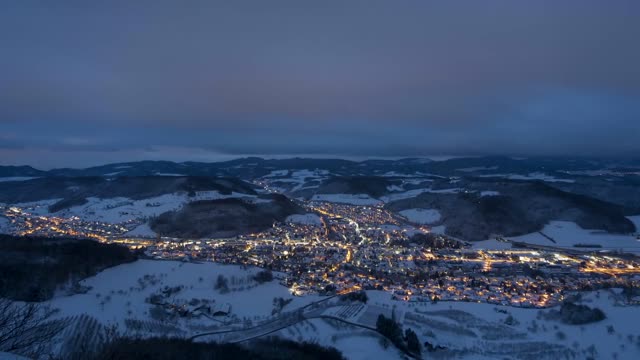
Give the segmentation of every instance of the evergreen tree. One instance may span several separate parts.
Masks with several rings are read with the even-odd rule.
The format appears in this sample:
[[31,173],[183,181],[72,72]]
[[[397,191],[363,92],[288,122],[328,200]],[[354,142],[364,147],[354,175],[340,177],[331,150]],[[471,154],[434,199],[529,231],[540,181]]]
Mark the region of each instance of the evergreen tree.
[[407,347],[409,351],[415,354],[420,354],[421,352],[421,345],[416,333],[411,329],[407,328],[405,332],[405,338],[407,343]]

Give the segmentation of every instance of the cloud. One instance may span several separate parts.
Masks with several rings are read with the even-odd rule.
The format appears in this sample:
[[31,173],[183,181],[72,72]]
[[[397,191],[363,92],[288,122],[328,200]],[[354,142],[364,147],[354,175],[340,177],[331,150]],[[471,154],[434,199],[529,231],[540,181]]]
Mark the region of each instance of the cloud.
[[640,2],[629,0],[608,3],[594,0],[515,2],[493,1],[432,1],[426,2],[338,1],[304,4],[297,1],[251,2],[194,1],[189,7],[165,0],[103,3],[78,2],[16,1],[0,13],[0,42],[4,47],[0,63],[0,126],[16,135],[11,141],[0,139],[0,146],[90,151],[143,149],[152,146],[208,149],[235,154],[256,153],[300,153],[392,155],[494,153],[550,154],[625,153],[640,151],[629,135],[638,131],[640,94],[640,47],[635,45],[640,28],[636,16],[640,11]]

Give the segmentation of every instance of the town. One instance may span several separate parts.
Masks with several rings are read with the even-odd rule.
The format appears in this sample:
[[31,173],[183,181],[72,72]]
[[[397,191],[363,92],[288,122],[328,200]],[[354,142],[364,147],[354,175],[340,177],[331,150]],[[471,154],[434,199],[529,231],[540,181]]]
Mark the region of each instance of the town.
[[220,239],[183,239],[160,237],[130,237],[125,234],[143,222],[138,218],[119,224],[84,221],[76,216],[67,218],[46,216],[35,208],[6,207],[2,209],[4,216],[10,219],[10,232],[21,235],[66,236],[90,238],[102,242],[123,244],[133,249],[142,250],[148,258],[190,261],[204,261],[260,267],[273,271],[277,279],[295,295],[316,294],[329,295],[374,289],[390,292],[395,300],[419,302],[456,301],[481,302],[520,307],[544,308],[560,304],[568,292],[615,287],[639,287],[640,260],[631,255],[538,247],[497,238],[511,246],[504,249],[479,249],[463,241],[441,234],[432,233],[429,227],[412,223],[380,206],[363,206],[313,201],[302,203],[309,213],[301,218],[275,224],[267,231]]

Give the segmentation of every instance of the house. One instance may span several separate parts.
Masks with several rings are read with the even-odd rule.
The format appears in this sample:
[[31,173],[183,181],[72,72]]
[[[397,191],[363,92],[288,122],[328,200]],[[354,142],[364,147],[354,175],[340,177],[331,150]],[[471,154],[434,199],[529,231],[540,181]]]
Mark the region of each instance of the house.
[[213,316],[227,316],[230,314],[231,310],[231,305],[228,303],[222,303],[220,304],[215,304],[211,310]]

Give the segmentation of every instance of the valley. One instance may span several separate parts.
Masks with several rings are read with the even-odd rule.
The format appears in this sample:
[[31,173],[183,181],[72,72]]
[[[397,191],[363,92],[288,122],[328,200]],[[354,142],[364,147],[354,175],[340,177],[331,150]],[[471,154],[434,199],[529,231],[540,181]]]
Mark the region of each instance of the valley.
[[[98,324],[95,331],[113,326],[129,335],[192,337],[193,341],[248,342],[276,334],[283,338],[314,340],[326,346],[335,346],[353,359],[367,354],[365,347],[387,352],[390,358],[403,356],[402,348],[385,348],[375,323],[379,314],[394,315],[402,326],[416,330],[425,351],[444,358],[459,357],[474,359],[516,352],[522,358],[550,358],[607,353],[609,346],[590,348],[586,342],[568,345],[565,340],[531,332],[530,327],[558,327],[541,315],[576,299],[576,294],[609,298],[597,306],[609,309],[612,303],[631,314],[640,302],[640,240],[637,233],[640,217],[628,212],[633,206],[612,203],[555,188],[552,183],[573,184],[582,180],[531,176],[504,178],[467,174],[496,167],[464,168],[460,175],[439,175],[432,169],[415,172],[393,170],[397,164],[379,176],[337,175],[331,169],[254,171],[265,175],[242,179],[178,176],[151,178],[157,187],[143,196],[129,197],[126,184],[144,185],[146,177],[114,178],[111,172],[103,176],[108,182],[75,177],[8,180],[8,190],[0,188],[0,197],[13,201],[2,205],[2,232],[18,236],[40,236],[82,239],[123,246],[140,255],[135,263],[116,266],[73,286],[63,284],[49,302],[72,327],[81,329],[87,321]],[[50,194],[11,195],[11,190],[56,183]],[[627,347],[621,339],[617,357],[632,359],[635,337]],[[458,342],[434,334],[443,332],[469,338]],[[364,303],[347,297],[364,292],[370,299]],[[343,330],[354,334],[351,342],[339,341]],[[261,271],[268,271],[266,282],[254,280]],[[505,324],[502,314],[518,319]],[[73,351],[71,345],[62,345],[58,351]]]

